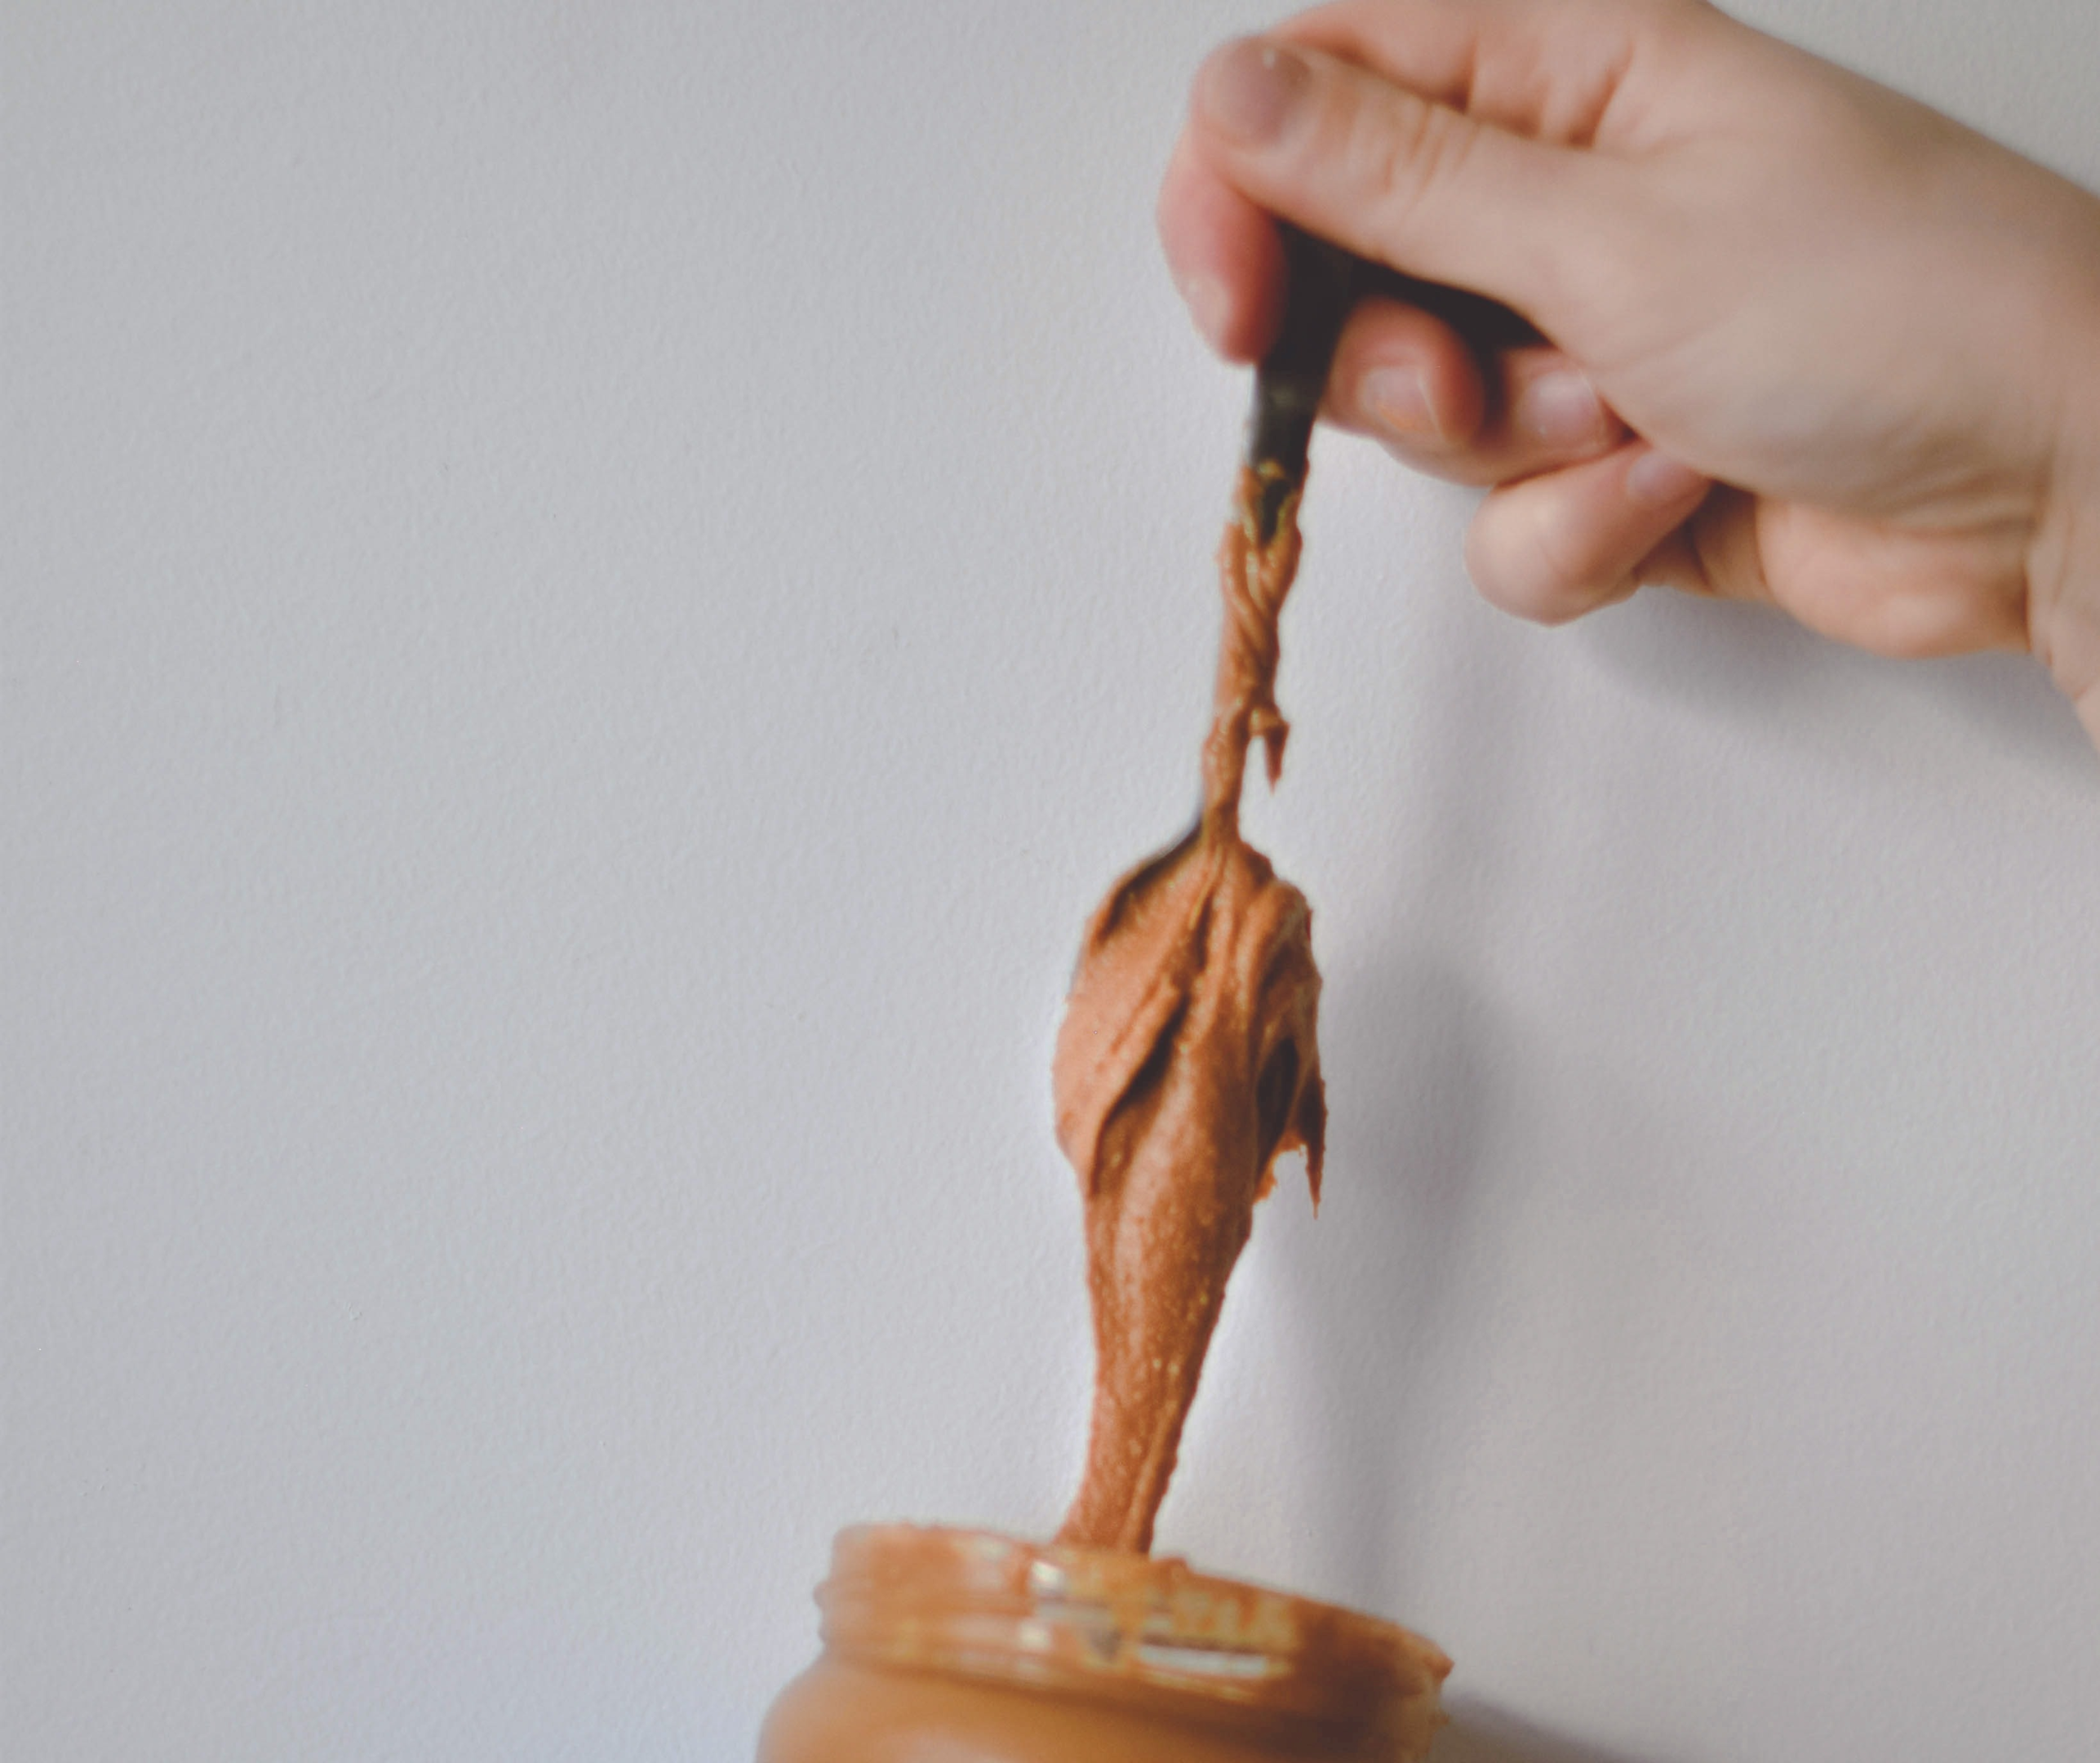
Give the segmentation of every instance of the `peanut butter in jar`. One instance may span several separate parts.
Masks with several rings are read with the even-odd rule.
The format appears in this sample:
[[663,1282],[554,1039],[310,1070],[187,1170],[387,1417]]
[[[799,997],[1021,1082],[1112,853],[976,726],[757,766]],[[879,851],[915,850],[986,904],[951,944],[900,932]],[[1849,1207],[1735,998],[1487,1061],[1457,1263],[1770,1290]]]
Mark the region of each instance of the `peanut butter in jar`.
[[1063,1544],[1036,1544],[985,1532],[898,1525],[847,1529],[836,1540],[830,1576],[819,1591],[824,1653],[776,1699],[761,1735],[760,1763],[1414,1763],[1443,1721],[1437,1698],[1450,1663],[1436,1647],[1392,1623],[1290,1595],[1197,1574],[1179,1560]]

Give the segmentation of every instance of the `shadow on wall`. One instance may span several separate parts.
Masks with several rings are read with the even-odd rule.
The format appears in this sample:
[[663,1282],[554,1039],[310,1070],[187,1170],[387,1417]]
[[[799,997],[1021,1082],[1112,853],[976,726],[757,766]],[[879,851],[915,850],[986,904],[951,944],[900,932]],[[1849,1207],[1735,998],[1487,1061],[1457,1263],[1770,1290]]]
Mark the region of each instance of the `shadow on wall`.
[[1432,1489],[1435,1443],[1417,1422],[1421,1379],[1433,1377],[1451,1321],[1452,1282],[1469,1260],[1462,1248],[1479,1225],[1488,1132],[1513,1082],[1512,1037],[1461,970],[1432,957],[1399,960],[1331,982],[1322,1003],[1323,1036],[1352,1049],[1359,1065],[1345,1080],[1353,1102],[1343,1135],[1350,1174],[1346,1250],[1317,1229],[1297,1243],[1286,1275],[1321,1347],[1305,1373],[1325,1394],[1319,1409],[1332,1437],[1319,1456],[1311,1509],[1321,1514],[1331,1570],[1358,1601],[1405,1603],[1406,1517],[1393,1506],[1393,1490]]
[[1452,1705],[1453,1723],[1441,1734],[1429,1752],[1428,1763],[1661,1763],[1655,1757],[1606,1750],[1552,1734],[1481,1703],[1462,1702]]
[[1881,659],[1821,637],[1767,608],[1719,602],[1657,590],[1583,624],[1575,638],[1609,673],[1645,697],[1694,705],[1701,714],[1737,721],[1768,739],[1799,739],[1802,730],[1823,730],[1835,739],[1853,739],[1857,705],[1882,693],[1885,703],[1907,701],[2017,765],[2091,788],[2100,782],[2100,766],[2074,709],[2038,663],[2026,656],[1987,654],[1920,662]]

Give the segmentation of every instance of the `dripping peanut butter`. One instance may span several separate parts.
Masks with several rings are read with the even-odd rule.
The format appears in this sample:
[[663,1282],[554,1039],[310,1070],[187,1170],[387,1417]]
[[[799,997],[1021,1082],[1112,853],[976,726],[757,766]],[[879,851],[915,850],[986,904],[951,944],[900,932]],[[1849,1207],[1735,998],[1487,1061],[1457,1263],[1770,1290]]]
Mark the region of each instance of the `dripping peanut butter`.
[[1086,1472],[1058,1539],[1047,1546],[981,1532],[894,1525],[842,1531],[823,1589],[824,1653],[775,1702],[760,1741],[759,1763],[946,1763],[963,1756],[1064,1763],[1418,1763],[1442,1719],[1438,1696],[1450,1661],[1419,1636],[1353,1612],[1192,1572],[1184,1562],[1149,1556],[1152,1534],[1229,1278],[1281,1154],[1302,1149],[1317,1204],[1326,1118],[1316,1032],[1319,988],[1306,899],[1241,837],[1238,809],[1250,748],[1259,740],[1270,784],[1277,781],[1288,729],[1275,704],[1278,619],[1299,562],[1298,510],[1312,421],[1354,282],[1352,260],[1283,226],[1292,290],[1282,334],[1258,374],[1254,420],[1219,562],[1224,614],[1213,720],[1202,750],[1203,807],[1187,837],[1118,881],[1088,923],[1053,1064],[1058,1136],[1081,1185],[1098,1363]]
[[1197,824],[1180,843],[1120,879],[1090,921],[1056,1049],[1053,1073],[1059,1139],[1082,1185],[1097,1366],[1086,1472],[1059,1541],[1147,1552],[1228,1280],[1281,1153],[1303,1148],[1316,1205],[1321,1179],[1325,1109],[1316,1037],[1319,988],[1306,899],[1240,836],[1239,802],[1250,745],[1260,739],[1270,784],[1278,778],[1288,727],[1275,704],[1278,617],[1295,572],[1299,548],[1294,491],[1283,501],[1272,535],[1262,536],[1263,478],[1243,469],[1218,559],[1224,611],[1213,719],[1203,751],[1204,801]]

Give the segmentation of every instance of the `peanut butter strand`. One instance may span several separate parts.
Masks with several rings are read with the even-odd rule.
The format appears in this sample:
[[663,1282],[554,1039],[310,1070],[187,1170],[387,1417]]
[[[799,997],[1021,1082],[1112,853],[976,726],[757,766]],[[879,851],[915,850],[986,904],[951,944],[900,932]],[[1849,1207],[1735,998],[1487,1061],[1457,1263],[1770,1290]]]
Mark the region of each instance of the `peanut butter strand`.
[[1191,836],[1120,880],[1089,922],[1055,1055],[1054,1077],[1059,1142],[1081,1179],[1098,1363],[1086,1471],[1059,1540],[1147,1552],[1228,1283],[1280,1154],[1303,1148],[1317,1204],[1325,1113],[1316,1046],[1317,975],[1305,899],[1240,837],[1237,812],[1249,748],[1260,739],[1272,785],[1279,777],[1288,726],[1275,704],[1278,619],[1299,558],[1295,491],[1286,492],[1271,538],[1262,539],[1264,475],[1243,469],[1218,557],[1223,611],[1214,719],[1203,747],[1204,811]]

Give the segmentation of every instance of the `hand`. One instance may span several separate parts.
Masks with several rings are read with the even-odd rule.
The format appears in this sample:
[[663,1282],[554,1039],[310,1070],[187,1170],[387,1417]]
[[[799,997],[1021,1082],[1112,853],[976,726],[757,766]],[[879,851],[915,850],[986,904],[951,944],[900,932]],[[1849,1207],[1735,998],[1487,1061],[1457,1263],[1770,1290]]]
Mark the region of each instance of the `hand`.
[[1338,355],[1325,414],[1437,475],[1491,487],[1468,535],[1467,562],[1482,593],[1507,610],[1553,623],[1625,597],[1645,581],[1774,603],[1824,634],[1894,656],[2030,648],[2045,661],[2100,743],[2100,199],[1913,102],[1751,30],[1695,0],[1345,0],[1217,51],[1203,67],[1160,202],[1169,262],[1201,329],[1229,358],[1252,359],[1273,332],[1281,300],[1276,214],[1414,276],[1487,294],[1532,322],[1544,344],[1486,350],[1417,307],[1369,302],[1352,318]]

